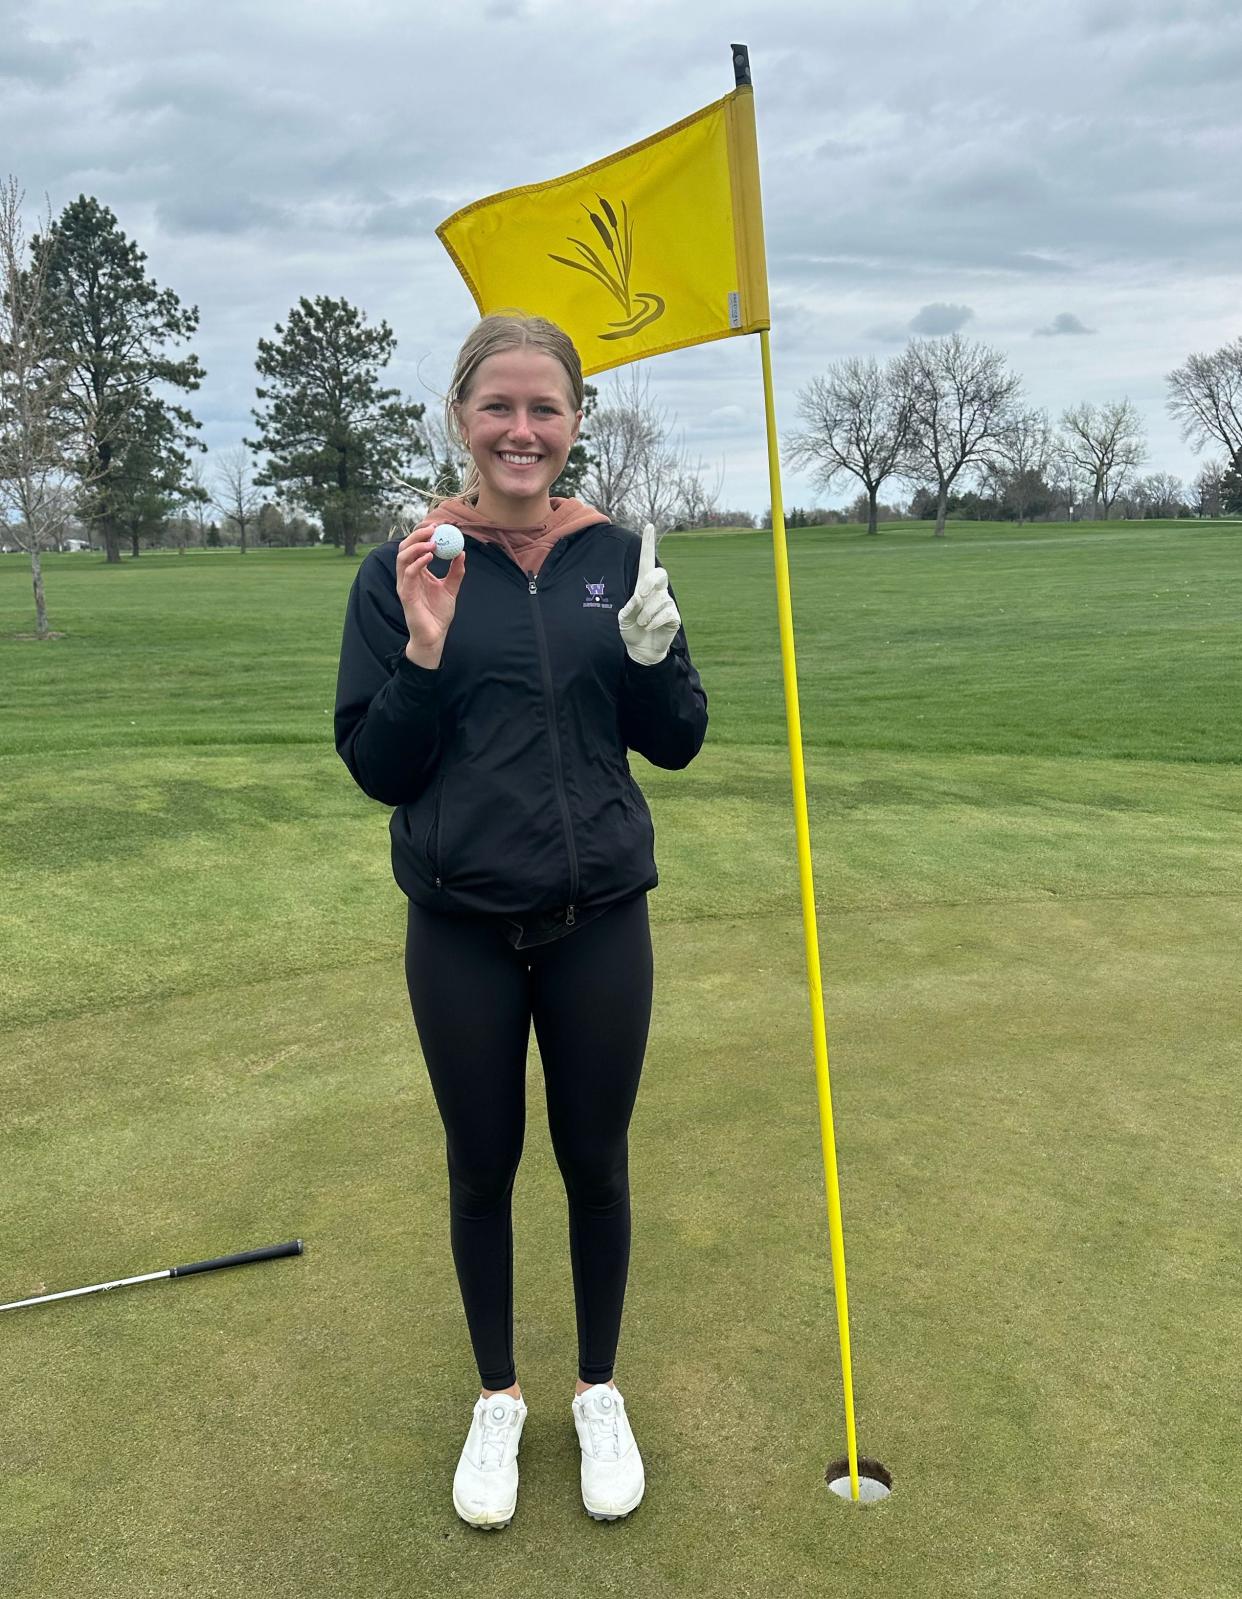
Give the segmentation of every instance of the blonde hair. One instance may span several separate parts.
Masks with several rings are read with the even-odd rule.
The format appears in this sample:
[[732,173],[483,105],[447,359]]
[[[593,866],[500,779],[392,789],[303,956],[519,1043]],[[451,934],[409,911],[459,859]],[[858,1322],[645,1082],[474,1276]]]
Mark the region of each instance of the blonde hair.
[[[445,426],[448,437],[461,448],[466,448],[453,406],[468,399],[481,363],[491,355],[518,349],[527,349],[554,356],[565,370],[571,413],[583,409],[584,383],[579,354],[570,337],[556,324],[545,318],[514,309],[484,316],[465,340],[459,352],[445,403]],[[471,461],[464,486],[458,495],[434,494],[428,497],[430,510],[450,498],[462,498],[476,505],[481,479],[477,464]]]

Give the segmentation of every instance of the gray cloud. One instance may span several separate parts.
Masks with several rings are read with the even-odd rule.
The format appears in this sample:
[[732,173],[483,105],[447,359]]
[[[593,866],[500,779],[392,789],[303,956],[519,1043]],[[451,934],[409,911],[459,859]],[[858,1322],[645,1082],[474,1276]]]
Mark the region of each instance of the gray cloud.
[[726,433],[736,433],[750,426],[752,422],[751,414],[745,406],[733,404],[717,408],[707,413],[703,420],[703,429]]
[[797,279],[802,288],[809,279],[819,283],[836,280],[874,284],[914,279],[921,281],[950,273],[970,279],[1009,277],[1019,278],[1073,275],[1081,269],[1067,260],[1031,252],[1013,252],[981,241],[979,250],[969,255],[956,247],[944,253],[907,247],[903,241],[891,244],[880,235],[865,241],[855,234],[853,242],[871,244],[874,253],[816,253],[797,246],[805,242],[793,229],[784,230],[775,239],[776,227],[766,228],[770,271],[777,260],[783,277]]
[[[1091,393],[1130,392],[1142,400],[1157,468],[1193,476],[1193,460],[1164,411],[1164,376],[1191,351],[1235,337],[1242,191],[1224,181],[1242,144],[1242,10],[1236,0],[1049,0],[1036,11],[1005,0],[991,7],[819,6],[811,0],[769,0],[763,45],[752,50],[779,413],[789,411],[797,385],[832,359],[947,330],[968,310],[1032,381],[1032,399],[1055,410]],[[6,5],[0,146],[35,208],[46,189],[56,210],[81,193],[97,195],[148,255],[153,278],[201,309],[199,348],[209,377],[192,403],[223,447],[248,432],[255,345],[303,294],[341,294],[391,323],[401,343],[391,376],[417,398],[423,375],[442,385],[477,311],[433,229],[454,210],[486,195],[568,172],[649,135],[727,93],[733,78],[706,0],[668,9],[559,7],[546,0],[477,0],[429,9],[376,0],[353,12],[281,1],[214,0],[211,28],[187,31],[185,8],[109,0],[39,0],[38,8]],[[762,421],[749,439],[733,408],[754,416],[754,342],[728,339],[653,359],[651,378],[691,428],[702,418],[729,459],[728,503],[768,503]],[[584,60],[609,63],[591,79],[591,118],[574,116],[563,85],[581,81]],[[1066,304],[1093,339],[1072,336]],[[947,310],[938,295],[956,291],[965,303]],[[971,85],[969,117],[962,115],[961,84]]]
[[1048,186],[1044,178],[1029,162],[985,160],[973,164],[967,169],[936,184],[932,196],[949,205],[986,205],[990,207],[1025,206],[1046,199]]
[[1065,274],[1074,272],[1075,268],[1066,260],[1030,251],[1019,251],[1009,258],[1006,270],[1031,274]]
[[911,333],[933,337],[951,334],[960,330],[974,315],[973,309],[964,305],[938,302],[924,305],[908,325]]
[[1157,88],[1165,93],[1172,84],[1191,86],[1218,82],[1231,85],[1235,93],[1242,74],[1242,43],[1221,49],[1213,40],[1196,41],[1186,50],[1170,51],[1166,44],[1153,41],[1146,45],[1128,80],[1132,87],[1139,90]]
[[370,236],[386,238],[405,238],[426,237],[456,209],[457,201],[435,196],[406,201],[400,201],[387,197],[371,209],[362,225],[363,231]]
[[942,301],[936,301],[919,309],[905,324],[894,321],[880,321],[869,328],[862,329],[864,339],[878,339],[884,344],[904,344],[911,334],[922,339],[938,339],[942,334],[955,333],[965,326],[975,314],[969,305],[949,305]]
[[1193,34],[1205,30],[1215,30],[1237,16],[1236,0],[1093,0],[1084,7],[1083,23],[1086,35],[1130,33],[1144,40],[1154,34],[1177,32]]
[[217,190],[189,192],[156,205],[155,214],[161,226],[170,233],[207,234],[229,236],[260,231],[277,232],[284,231],[290,219],[286,208],[241,194]]
[[1050,337],[1065,335],[1081,335],[1094,334],[1097,330],[1085,326],[1077,316],[1071,313],[1063,312],[1054,317],[1050,325],[1034,328],[1034,335]]
[[829,137],[820,141],[811,153],[814,159],[829,160],[843,159],[866,153],[866,145],[858,140],[849,140]]
[[907,323],[882,322],[864,330],[864,337],[891,343],[903,343],[912,335],[922,337],[939,337],[957,332],[975,316],[970,306],[938,302],[925,304]]
[[42,88],[62,86],[79,71],[85,52],[85,41],[76,38],[44,39],[31,37],[11,17],[4,26],[11,30],[0,46],[0,80]]

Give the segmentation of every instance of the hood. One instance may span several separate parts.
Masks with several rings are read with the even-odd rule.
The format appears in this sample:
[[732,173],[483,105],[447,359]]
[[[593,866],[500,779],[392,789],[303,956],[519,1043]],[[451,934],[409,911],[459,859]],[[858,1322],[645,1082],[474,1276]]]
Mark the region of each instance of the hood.
[[538,572],[550,550],[559,539],[589,526],[610,522],[607,515],[579,499],[571,497],[550,497],[551,515],[546,521],[528,528],[505,528],[491,522],[471,502],[455,497],[446,500],[428,512],[425,520],[436,524],[449,522],[483,542],[499,544],[524,572]]

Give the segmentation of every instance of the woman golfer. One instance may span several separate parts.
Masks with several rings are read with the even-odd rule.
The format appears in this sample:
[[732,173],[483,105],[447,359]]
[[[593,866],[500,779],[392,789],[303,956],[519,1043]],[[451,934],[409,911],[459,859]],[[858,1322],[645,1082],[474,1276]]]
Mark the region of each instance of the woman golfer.
[[[393,875],[408,898],[405,968],[413,1016],[446,1137],[451,1248],[482,1388],[454,1477],[453,1504],[464,1521],[488,1529],[508,1525],[516,1506],[519,1442],[526,1414],[514,1363],[511,1195],[525,1136],[525,1064],[532,1021],[541,1056],[552,1145],[567,1193],[579,1371],[572,1408],[580,1444],[584,1508],[598,1520],[630,1513],[645,1491],[642,1460],[613,1374],[631,1249],[627,1134],[647,1041],[652,999],[652,954],[646,893],[658,884],[651,813],[626,761],[631,748],[661,768],[684,769],[703,745],[708,705],[650,529],[640,536],[575,498],[549,498],[582,423],[583,380],[578,352],[563,330],[541,317],[489,315],[461,346],[446,404],[446,423],[474,460],[461,496],[438,500],[422,525],[366,555],[348,596],[335,711],[335,746],[363,792],[390,807]],[[443,521],[461,528],[466,548],[449,563],[433,554],[433,526]]]

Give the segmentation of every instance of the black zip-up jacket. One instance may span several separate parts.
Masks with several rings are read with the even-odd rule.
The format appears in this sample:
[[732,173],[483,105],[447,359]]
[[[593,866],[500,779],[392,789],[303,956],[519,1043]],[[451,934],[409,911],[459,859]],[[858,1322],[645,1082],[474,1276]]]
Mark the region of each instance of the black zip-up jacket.
[[[661,768],[684,769],[699,751],[707,728],[707,699],[681,627],[663,661],[651,667],[632,662],[621,638],[616,614],[635,589],[641,540],[633,530],[600,522],[556,541],[537,575],[527,573],[498,545],[482,542],[464,531],[467,568],[438,669],[421,668],[404,655],[409,636],[396,587],[397,539],[371,550],[358,569],[349,595],[341,650],[334,721],[336,749],[364,794],[394,808],[390,822],[393,876],[408,898],[429,909],[468,914],[549,918],[565,924],[658,884],[651,813],[626,759],[631,748]],[[450,563],[434,557],[429,570],[442,578]]]

